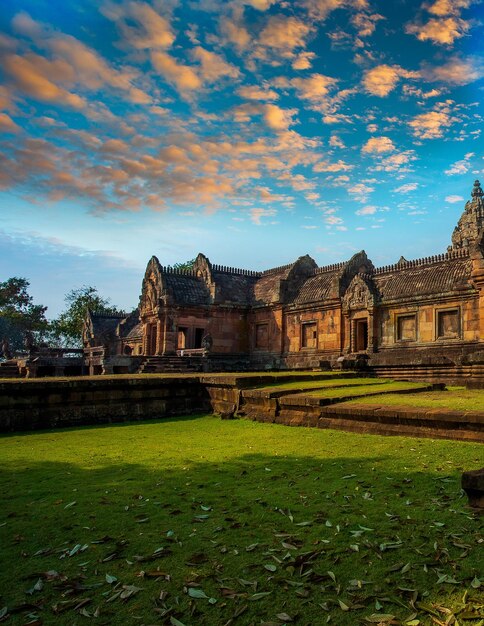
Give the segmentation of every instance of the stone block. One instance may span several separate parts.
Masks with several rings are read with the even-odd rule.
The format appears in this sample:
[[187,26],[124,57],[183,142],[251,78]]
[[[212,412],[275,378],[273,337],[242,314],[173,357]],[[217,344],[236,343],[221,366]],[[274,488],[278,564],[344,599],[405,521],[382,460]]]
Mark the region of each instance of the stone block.
[[467,471],[462,474],[461,484],[464,491],[466,492],[470,506],[482,514],[484,513],[484,468],[472,471]]

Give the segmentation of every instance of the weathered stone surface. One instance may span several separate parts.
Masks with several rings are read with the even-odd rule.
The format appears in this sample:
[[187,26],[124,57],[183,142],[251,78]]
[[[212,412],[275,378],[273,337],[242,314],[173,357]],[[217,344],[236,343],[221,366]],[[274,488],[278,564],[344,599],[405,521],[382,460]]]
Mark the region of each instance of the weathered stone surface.
[[470,506],[478,510],[482,513],[484,513],[484,468],[472,471],[467,471],[462,474],[462,479],[461,484],[468,497],[469,503]]

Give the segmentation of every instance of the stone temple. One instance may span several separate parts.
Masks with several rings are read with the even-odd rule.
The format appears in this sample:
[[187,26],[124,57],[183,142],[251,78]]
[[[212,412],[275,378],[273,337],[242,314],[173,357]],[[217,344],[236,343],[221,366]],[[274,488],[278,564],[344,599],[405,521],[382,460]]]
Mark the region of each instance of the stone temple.
[[338,361],[364,363],[378,372],[386,369],[447,368],[456,374],[471,375],[473,366],[484,364],[484,200],[481,185],[476,181],[463,213],[452,235],[452,243],[444,254],[415,260],[402,258],[394,265],[376,268],[363,250],[342,263],[319,267],[308,254],[287,265],[259,272],[212,264],[206,256],[199,254],[192,269],[184,271],[162,266],[155,255],[149,260],[143,280],[139,308],[129,316],[107,316],[89,312],[84,332],[85,359],[91,373],[158,371],[190,364],[210,370],[278,368],[317,368],[331,365]]

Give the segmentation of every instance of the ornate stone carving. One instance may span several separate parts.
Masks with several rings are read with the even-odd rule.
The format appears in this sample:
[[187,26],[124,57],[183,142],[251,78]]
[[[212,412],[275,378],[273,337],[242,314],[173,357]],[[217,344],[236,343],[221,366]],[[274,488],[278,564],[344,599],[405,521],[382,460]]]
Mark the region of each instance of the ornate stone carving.
[[368,309],[372,309],[374,305],[374,297],[367,284],[360,275],[356,275],[351,282],[344,295],[343,300],[343,311]]

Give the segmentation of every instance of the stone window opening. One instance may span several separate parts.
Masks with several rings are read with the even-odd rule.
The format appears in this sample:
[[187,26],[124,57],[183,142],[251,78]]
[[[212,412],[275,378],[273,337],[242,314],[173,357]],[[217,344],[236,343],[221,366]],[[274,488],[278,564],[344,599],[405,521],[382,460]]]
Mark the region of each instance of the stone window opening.
[[396,321],[396,341],[401,342],[416,341],[417,337],[416,338],[417,323],[415,314],[406,314],[402,315],[398,315]]
[[317,348],[317,322],[306,322],[301,324],[301,348]]
[[438,310],[436,313],[436,339],[460,339],[460,309],[456,308],[450,309]]

